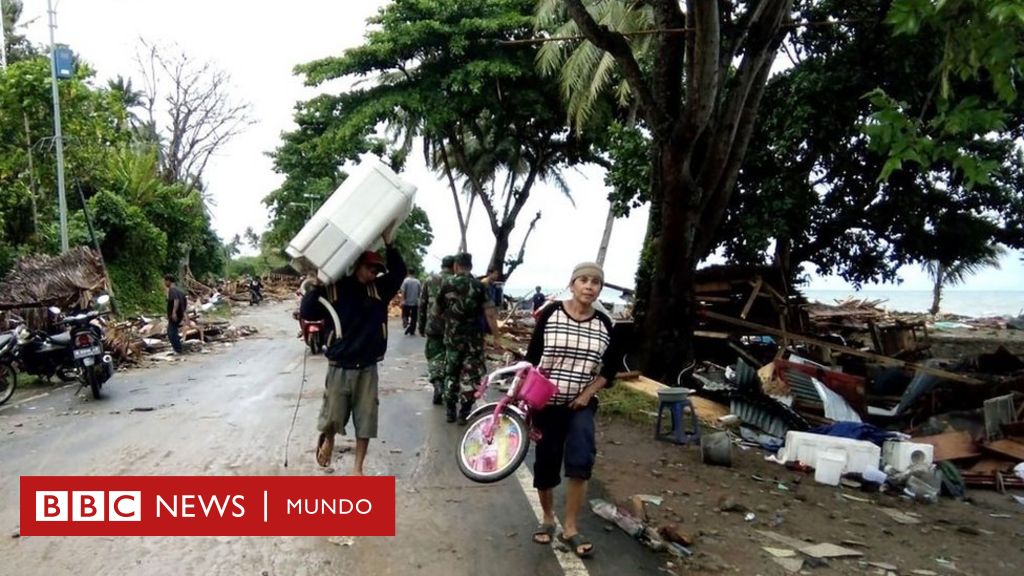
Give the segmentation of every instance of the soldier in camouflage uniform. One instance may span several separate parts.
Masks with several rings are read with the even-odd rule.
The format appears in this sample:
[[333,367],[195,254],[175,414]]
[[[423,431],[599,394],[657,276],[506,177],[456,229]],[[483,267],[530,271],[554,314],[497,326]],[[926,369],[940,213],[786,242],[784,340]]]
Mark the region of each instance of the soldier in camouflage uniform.
[[445,402],[447,406],[447,422],[456,421],[456,404],[461,400],[458,418],[460,424],[465,424],[474,403],[473,393],[481,378],[485,375],[484,340],[481,317],[485,316],[493,335],[497,333],[497,314],[493,302],[488,298],[487,291],[481,282],[471,275],[472,259],[471,254],[463,253],[455,257],[455,273],[442,287],[436,303],[439,313],[444,319],[445,375]]
[[443,397],[445,376],[444,322],[439,310],[432,305],[436,302],[443,284],[453,275],[454,256],[445,256],[442,260],[441,272],[430,277],[426,280],[420,295],[419,306],[418,330],[420,335],[426,337],[425,354],[428,361],[428,369],[429,379],[433,386],[433,404],[440,405]]

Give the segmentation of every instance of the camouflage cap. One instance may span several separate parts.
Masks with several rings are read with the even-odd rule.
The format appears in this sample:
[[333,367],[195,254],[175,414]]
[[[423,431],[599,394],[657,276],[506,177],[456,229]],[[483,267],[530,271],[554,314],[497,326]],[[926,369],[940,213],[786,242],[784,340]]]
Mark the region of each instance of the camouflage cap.
[[453,268],[455,261],[455,257],[450,255],[443,257],[441,265],[443,269],[449,270]]

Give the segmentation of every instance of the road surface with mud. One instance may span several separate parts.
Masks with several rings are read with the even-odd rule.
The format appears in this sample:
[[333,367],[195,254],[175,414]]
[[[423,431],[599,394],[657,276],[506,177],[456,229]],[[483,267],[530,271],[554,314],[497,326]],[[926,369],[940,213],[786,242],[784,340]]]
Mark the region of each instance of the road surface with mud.
[[[387,358],[381,366],[381,437],[371,444],[367,473],[397,477],[397,536],[392,538],[250,537],[18,537],[20,475],[324,475],[314,462],[315,425],[326,367],[323,357],[310,357],[287,468],[283,467],[286,437],[302,381],[304,350],[288,304],[274,304],[236,314],[235,323],[255,325],[261,332],[255,337],[153,368],[119,372],[105,386],[102,400],[93,401],[86,391],[74,396],[75,386],[21,391],[0,412],[0,573],[16,575],[167,574],[220,574],[289,575],[358,573],[378,575],[594,575],[657,574],[657,560],[620,532],[607,532],[602,521],[585,512],[580,529],[595,542],[595,558],[582,562],[557,546],[538,546],[529,540],[537,521],[535,495],[528,488],[532,454],[517,475],[494,485],[477,485],[463,478],[455,465],[453,449],[459,429],[444,422],[442,410],[431,405],[422,350],[424,340],[392,327]],[[352,452],[337,453],[331,474],[347,474],[352,465]],[[340,436],[339,452],[350,445]]]

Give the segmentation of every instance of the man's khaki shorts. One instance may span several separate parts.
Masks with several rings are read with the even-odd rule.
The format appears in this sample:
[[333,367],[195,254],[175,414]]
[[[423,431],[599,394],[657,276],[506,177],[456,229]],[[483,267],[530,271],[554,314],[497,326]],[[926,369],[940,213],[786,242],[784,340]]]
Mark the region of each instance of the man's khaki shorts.
[[378,426],[378,374],[376,365],[360,369],[345,369],[333,365],[328,368],[322,405],[318,421],[318,430],[326,435],[346,434],[346,426],[351,416],[354,423],[356,439],[376,438]]

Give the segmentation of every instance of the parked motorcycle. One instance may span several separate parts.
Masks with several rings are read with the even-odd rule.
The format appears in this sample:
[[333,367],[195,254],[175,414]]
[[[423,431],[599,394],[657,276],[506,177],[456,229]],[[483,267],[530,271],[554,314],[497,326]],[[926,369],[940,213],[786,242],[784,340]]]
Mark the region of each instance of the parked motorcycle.
[[[3,336],[13,336],[13,342],[5,337],[0,337],[0,394],[9,388],[12,395],[15,381],[14,370],[48,379],[56,376],[64,382],[78,380],[82,387],[88,386],[95,398],[99,398],[101,386],[113,375],[113,362],[111,356],[105,352],[103,345],[104,337],[102,319],[107,313],[96,310],[87,311],[63,317],[60,309],[55,307],[49,310],[57,319],[53,324],[64,331],[53,335],[39,330],[30,330],[23,322],[11,332]],[[97,298],[97,304],[103,306],[109,302],[109,296],[104,295]],[[9,385],[6,377],[8,373],[12,374]]]
[[[13,330],[4,334],[3,344],[0,348],[0,364],[14,367],[19,372],[49,380],[56,376],[63,382],[71,382],[79,378],[70,350],[71,340],[70,331],[64,331],[52,334],[40,330],[30,330],[26,325],[24,319],[12,314],[10,319],[15,326]],[[60,314],[54,314],[55,308],[49,311],[53,317],[51,325],[56,326]],[[10,341],[5,336],[11,336]]]
[[[58,322],[59,325],[68,326],[71,342],[71,351],[74,364],[78,371],[81,386],[89,386],[94,398],[99,399],[102,385],[112,377],[114,370],[112,357],[104,350],[104,332],[101,318],[109,313],[105,311],[92,310],[78,314],[69,316]],[[101,307],[109,303],[109,296],[103,295],[96,301]]]
[[0,333],[0,406],[12,397],[17,384],[17,374],[13,365],[13,355],[17,345],[17,338],[14,330]]

